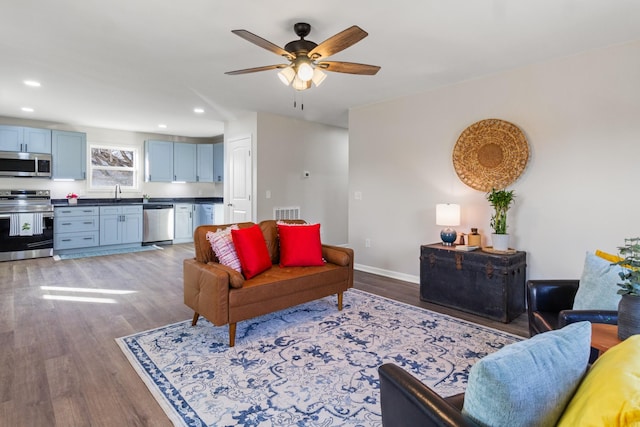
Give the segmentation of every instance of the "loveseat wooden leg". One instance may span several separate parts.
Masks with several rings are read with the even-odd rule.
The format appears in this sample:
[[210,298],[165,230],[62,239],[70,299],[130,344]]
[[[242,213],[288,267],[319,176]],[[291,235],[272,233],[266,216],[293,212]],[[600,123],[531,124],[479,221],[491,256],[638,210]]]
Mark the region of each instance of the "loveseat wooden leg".
[[237,324],[235,323],[230,323],[229,326],[229,347],[234,347],[235,343],[236,329]]
[[343,292],[340,292],[337,294],[338,298],[338,309],[340,312],[343,308]]
[[199,313],[195,312],[192,320],[192,326],[195,326],[197,323],[199,317]]

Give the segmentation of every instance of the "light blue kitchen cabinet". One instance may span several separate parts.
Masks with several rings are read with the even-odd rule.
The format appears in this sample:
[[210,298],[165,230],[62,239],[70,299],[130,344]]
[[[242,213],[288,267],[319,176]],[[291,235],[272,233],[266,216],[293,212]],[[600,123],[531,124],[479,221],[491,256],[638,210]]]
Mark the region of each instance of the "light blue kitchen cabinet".
[[224,143],[217,143],[213,145],[213,175],[213,182],[220,183],[224,181]]
[[192,209],[193,215],[192,214],[193,222],[193,232],[199,225],[210,225],[215,224],[214,217],[214,204],[204,203],[194,204]]
[[148,140],[145,143],[145,182],[172,182],[174,179],[174,151],[173,142],[168,141]]
[[87,146],[85,133],[53,130],[51,133],[52,139],[51,143],[52,161],[52,178],[57,179],[67,179],[82,180],[86,179],[87,160],[86,155]]
[[91,206],[79,207],[71,207],[54,207],[54,254],[64,250],[95,247],[99,246],[99,208]]
[[173,170],[174,174],[173,181],[188,182],[196,182],[196,163],[197,145],[188,143],[176,143],[173,143],[174,156],[173,157]]
[[0,151],[24,152],[37,153],[44,153],[51,154],[52,131],[48,129],[44,129],[15,126],[0,125]]
[[191,204],[180,203],[174,205],[174,243],[185,243],[193,241],[193,205]]
[[197,144],[197,182],[214,182],[214,144]]
[[141,205],[129,205],[121,206],[116,205],[112,206],[100,206],[100,246],[136,243],[141,243],[143,232],[143,214]]

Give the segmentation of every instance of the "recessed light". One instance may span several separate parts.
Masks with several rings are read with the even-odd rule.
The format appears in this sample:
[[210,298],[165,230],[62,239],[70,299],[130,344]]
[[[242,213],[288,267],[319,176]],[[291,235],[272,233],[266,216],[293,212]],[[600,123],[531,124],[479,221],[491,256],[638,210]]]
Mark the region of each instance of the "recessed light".
[[25,80],[24,83],[25,85],[33,87],[39,87],[41,86],[40,82],[32,80]]
[[164,129],[168,128],[167,127],[167,125],[165,124],[159,124],[158,127]]
[[22,107],[21,110],[25,112],[34,112],[34,109],[30,107]]
[[200,114],[204,113],[204,109],[200,108],[194,108],[193,112],[194,111],[196,113]]

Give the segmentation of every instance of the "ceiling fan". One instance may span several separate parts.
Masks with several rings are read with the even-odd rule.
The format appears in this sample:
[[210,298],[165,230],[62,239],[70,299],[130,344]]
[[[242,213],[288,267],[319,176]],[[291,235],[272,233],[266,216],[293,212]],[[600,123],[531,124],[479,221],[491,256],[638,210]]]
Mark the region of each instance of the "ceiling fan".
[[281,69],[278,75],[282,82],[287,85],[292,85],[295,90],[305,90],[311,87],[312,82],[318,87],[326,77],[325,71],[364,75],[375,75],[379,70],[380,66],[338,61],[326,61],[325,58],[335,54],[351,46],[366,37],[368,33],[354,25],[319,44],[304,38],[310,33],[311,27],[309,23],[296,23],[293,30],[300,39],[289,42],[282,48],[246,30],[232,30],[233,33],[258,46],[270,51],[287,59],[289,63],[265,66],[226,72],[227,75],[236,75],[276,69]]

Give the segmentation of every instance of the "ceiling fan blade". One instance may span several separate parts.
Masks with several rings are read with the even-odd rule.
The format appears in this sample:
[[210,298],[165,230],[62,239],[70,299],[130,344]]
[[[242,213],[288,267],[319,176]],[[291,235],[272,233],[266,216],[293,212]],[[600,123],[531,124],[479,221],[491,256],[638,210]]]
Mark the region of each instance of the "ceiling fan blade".
[[248,31],[244,30],[232,30],[232,34],[233,33],[246,40],[256,45],[272,52],[278,55],[283,56],[290,60],[296,59],[294,55],[269,41],[258,36]]
[[322,57],[327,57],[337,53],[351,46],[366,37],[368,33],[355,25],[337,34],[322,42],[308,53],[309,58],[316,59]]
[[379,71],[381,67],[372,65],[355,63],[348,62],[330,61],[324,61],[317,64],[320,68],[326,71],[345,73],[353,74],[366,75],[375,75]]
[[276,69],[286,68],[290,64],[280,64],[276,65],[271,65],[240,70],[225,72],[225,74],[230,75],[235,75],[244,74],[269,70]]

